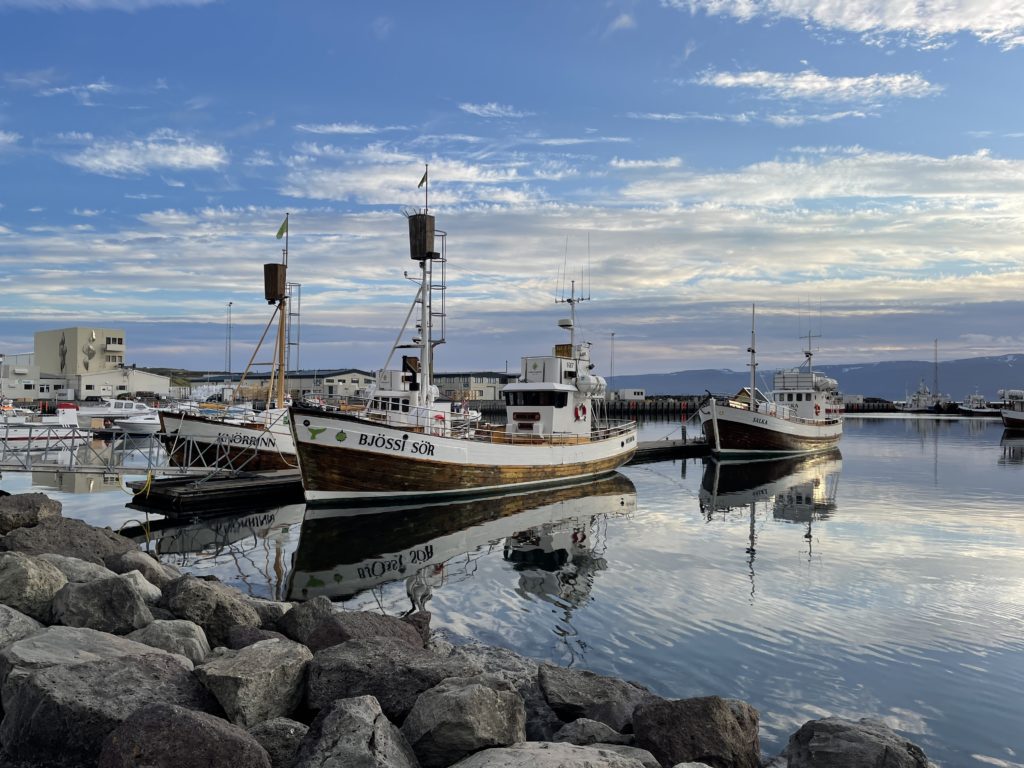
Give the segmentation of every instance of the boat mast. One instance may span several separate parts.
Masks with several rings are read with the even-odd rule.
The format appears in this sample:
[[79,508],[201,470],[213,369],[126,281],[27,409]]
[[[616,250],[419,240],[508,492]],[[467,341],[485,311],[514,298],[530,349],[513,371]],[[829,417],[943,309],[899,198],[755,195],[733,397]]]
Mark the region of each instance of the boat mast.
[[756,373],[757,364],[756,359],[755,330],[755,325],[756,305],[752,303],[751,341],[750,345],[747,350],[750,354],[750,362],[748,363],[751,373],[749,410],[753,412],[757,410],[755,399]]
[[[428,213],[428,199],[425,195],[425,203],[423,212],[409,215],[410,256],[414,261],[418,261],[421,270],[419,295],[420,315],[418,326],[419,337],[413,339],[414,345],[420,349],[418,387],[414,399],[417,405],[429,407],[433,403],[432,389],[433,347],[435,343],[433,339],[433,274],[434,262],[443,259],[443,254],[435,250],[435,218]],[[418,186],[429,188],[429,166],[425,166],[425,171]],[[443,315],[443,298],[441,312]]]
[[[279,315],[276,368],[277,379],[276,398],[276,408],[283,409],[285,402],[285,328],[287,296],[283,291],[277,307]],[[289,217],[290,213],[286,212],[286,217],[283,225],[285,242],[282,259],[282,278],[286,277],[288,257]]]

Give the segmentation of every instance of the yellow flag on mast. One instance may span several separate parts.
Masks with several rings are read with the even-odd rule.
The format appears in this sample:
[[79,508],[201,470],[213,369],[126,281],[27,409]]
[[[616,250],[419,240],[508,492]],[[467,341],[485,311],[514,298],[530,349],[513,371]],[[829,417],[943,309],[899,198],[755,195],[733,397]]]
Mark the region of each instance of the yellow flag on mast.
[[288,218],[287,215],[276,234],[276,239],[281,239],[288,231]]
[[428,172],[426,169],[419,183],[417,188],[421,188],[427,183],[428,177]]

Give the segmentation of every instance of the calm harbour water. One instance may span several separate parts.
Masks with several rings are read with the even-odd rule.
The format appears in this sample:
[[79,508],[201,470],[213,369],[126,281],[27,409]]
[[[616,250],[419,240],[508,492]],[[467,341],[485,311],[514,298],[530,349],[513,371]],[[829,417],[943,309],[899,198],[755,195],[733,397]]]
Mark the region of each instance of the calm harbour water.
[[[635,465],[598,484],[478,502],[355,517],[296,505],[164,531],[149,547],[188,572],[212,573],[252,594],[287,600],[325,593],[346,607],[402,615],[419,603],[431,612],[433,628],[513,649],[525,655],[637,681],[670,698],[714,694],[746,700],[761,711],[761,749],[772,756],[807,719],[829,716],[880,718],[924,748],[931,760],[943,766],[1024,766],[1024,561],[1024,437],[1011,439],[997,421],[924,418],[848,418],[839,455],[754,465],[709,465],[693,460]],[[123,507],[124,493],[63,493],[25,474],[4,473],[0,486],[13,493],[39,489],[61,499],[66,515],[115,528],[143,513]],[[641,440],[671,435],[675,424],[645,423]]]

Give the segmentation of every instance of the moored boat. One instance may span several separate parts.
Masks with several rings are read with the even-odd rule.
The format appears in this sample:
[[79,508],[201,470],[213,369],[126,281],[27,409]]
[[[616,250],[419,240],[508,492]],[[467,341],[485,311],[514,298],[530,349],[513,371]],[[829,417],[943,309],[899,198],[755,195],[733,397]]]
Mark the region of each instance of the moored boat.
[[1024,430],[1024,399],[1017,399],[1011,401],[1002,409],[1000,415],[1005,428],[1017,430]]
[[1000,418],[1000,408],[993,406],[984,395],[976,392],[969,395],[963,402],[958,405],[958,412],[964,416],[976,418]]
[[[570,332],[570,343],[555,345],[552,355],[522,358],[520,379],[504,388],[507,424],[486,425],[442,399],[432,380],[434,348],[442,342],[445,292],[446,233],[438,232],[441,251],[435,251],[434,217],[425,212],[409,216],[411,257],[420,267],[420,287],[384,369],[377,375],[377,389],[361,411],[336,413],[298,406],[291,408],[291,423],[307,502],[347,503],[379,499],[457,496],[528,488],[603,475],[626,463],[636,450],[637,427],[634,421],[608,421],[598,416],[596,405],[603,400],[606,388],[604,378],[591,374],[590,344],[575,342],[575,291],[565,300],[573,317],[558,323]],[[418,349],[418,356],[403,355],[401,370],[387,368],[398,349]],[[402,342],[417,304],[420,311],[410,341]]]
[[805,363],[797,368],[774,372],[772,390],[768,398],[759,398],[756,386],[756,368],[755,333],[752,321],[750,353],[751,383],[746,402],[731,398],[708,397],[698,409],[701,426],[712,454],[718,456],[760,456],[808,453],[833,449],[842,437],[844,409],[836,380],[813,371],[810,344],[805,352]]
[[0,411],[0,451],[16,450],[60,450],[79,446],[87,442],[91,436],[90,431],[80,428],[78,418],[78,407],[71,403],[59,403],[55,414],[42,414],[5,404]]

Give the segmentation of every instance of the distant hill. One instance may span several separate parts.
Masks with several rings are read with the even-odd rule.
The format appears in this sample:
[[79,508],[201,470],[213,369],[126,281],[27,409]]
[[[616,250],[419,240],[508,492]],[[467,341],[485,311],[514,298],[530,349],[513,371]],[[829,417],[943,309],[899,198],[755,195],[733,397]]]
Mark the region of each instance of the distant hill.
[[[836,379],[842,392],[899,401],[917,389],[922,377],[929,388],[933,387],[934,363],[926,361],[891,361],[877,363],[815,366],[815,370]],[[998,389],[1024,388],[1024,355],[1007,355],[998,357],[984,357],[940,362],[938,366],[939,391],[958,402],[977,390],[993,400]],[[619,375],[609,379],[611,389],[633,388],[644,389],[647,395],[694,395],[709,390],[713,393],[731,393],[749,383],[749,372],[724,369],[704,369],[662,374]],[[759,367],[758,386],[764,390],[770,389],[773,370]]]

